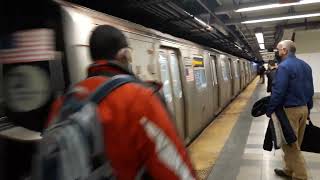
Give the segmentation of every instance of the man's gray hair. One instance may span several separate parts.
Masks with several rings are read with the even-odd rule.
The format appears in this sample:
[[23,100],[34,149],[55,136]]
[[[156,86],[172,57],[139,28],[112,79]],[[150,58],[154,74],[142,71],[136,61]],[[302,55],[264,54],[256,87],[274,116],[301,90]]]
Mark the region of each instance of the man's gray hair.
[[284,40],[280,42],[279,42],[278,46],[279,45],[283,48],[285,48],[290,52],[294,54],[296,53],[296,47],[294,42],[290,40]]

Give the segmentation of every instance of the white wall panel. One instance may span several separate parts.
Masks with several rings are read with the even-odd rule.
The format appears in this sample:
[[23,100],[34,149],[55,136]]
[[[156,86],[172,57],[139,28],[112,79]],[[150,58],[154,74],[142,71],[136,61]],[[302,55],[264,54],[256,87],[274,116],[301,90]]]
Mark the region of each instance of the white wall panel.
[[296,32],[295,41],[297,49],[297,57],[301,59],[306,61],[312,68],[313,72],[314,89],[316,93],[319,97],[320,91],[320,40],[320,30],[310,30],[306,31],[298,31]]

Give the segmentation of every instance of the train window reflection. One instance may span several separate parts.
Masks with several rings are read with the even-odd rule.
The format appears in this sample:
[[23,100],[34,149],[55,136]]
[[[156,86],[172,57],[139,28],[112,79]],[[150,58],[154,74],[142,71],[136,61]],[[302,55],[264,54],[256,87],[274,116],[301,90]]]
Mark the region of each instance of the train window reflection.
[[239,70],[237,64],[237,62],[236,61],[232,62],[234,63],[235,71],[235,77],[238,78],[239,78]]
[[221,72],[222,70],[223,79],[224,81],[228,81],[228,74],[226,65],[224,61],[221,61]]
[[162,53],[160,53],[159,56],[160,74],[163,85],[163,92],[165,99],[165,100],[171,111],[171,112],[175,112],[172,110],[174,109],[173,106],[172,102],[173,100],[171,88],[170,78],[169,67],[166,54]]
[[210,62],[211,66],[212,80],[213,78],[213,85],[218,84],[216,71],[215,62],[216,56],[210,56],[213,58]]
[[207,87],[207,82],[206,78],[205,69],[201,69],[203,68],[199,69],[195,69],[194,72],[194,73],[196,84],[196,86],[198,89]]
[[181,82],[180,78],[179,67],[177,57],[175,53],[171,53],[170,56],[170,60],[171,72],[173,84],[173,90],[174,96],[178,98],[182,98]]

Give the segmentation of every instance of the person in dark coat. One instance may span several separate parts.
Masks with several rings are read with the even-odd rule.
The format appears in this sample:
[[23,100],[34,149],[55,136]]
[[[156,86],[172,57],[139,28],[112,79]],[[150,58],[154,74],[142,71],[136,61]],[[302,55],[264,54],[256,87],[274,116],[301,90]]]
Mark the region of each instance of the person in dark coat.
[[270,92],[271,94],[272,88],[272,82],[275,76],[277,68],[277,66],[274,60],[270,60],[268,63],[268,70],[266,74],[266,75],[268,79],[267,88],[267,92]]
[[294,42],[290,40],[284,40],[279,43],[277,47],[281,61],[279,65],[274,79],[272,85],[272,93],[266,114],[269,118],[278,108],[283,108],[290,123],[298,139],[295,143],[289,144],[285,144],[281,147],[284,153],[285,169],[275,169],[275,173],[279,176],[289,177],[296,180],[307,180],[308,177],[304,159],[300,149],[303,138],[309,111],[313,105],[313,97],[314,93],[312,71],[311,67],[305,62],[295,56],[296,48]]
[[265,72],[266,70],[263,64],[261,64],[259,68],[260,81],[262,85],[263,83],[264,85],[265,79]]

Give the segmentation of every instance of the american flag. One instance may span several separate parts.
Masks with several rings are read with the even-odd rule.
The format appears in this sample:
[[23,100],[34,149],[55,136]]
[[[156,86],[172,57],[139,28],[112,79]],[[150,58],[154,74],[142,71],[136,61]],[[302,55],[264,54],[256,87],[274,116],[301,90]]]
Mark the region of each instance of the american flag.
[[185,70],[186,76],[186,80],[189,81],[194,81],[194,75],[192,66],[188,67],[187,66]]
[[18,31],[5,37],[0,38],[0,63],[5,64],[27,62],[53,60],[55,55],[55,46],[54,31],[50,29],[46,29],[34,29],[30,30]]

